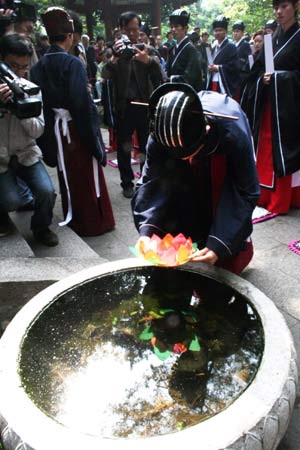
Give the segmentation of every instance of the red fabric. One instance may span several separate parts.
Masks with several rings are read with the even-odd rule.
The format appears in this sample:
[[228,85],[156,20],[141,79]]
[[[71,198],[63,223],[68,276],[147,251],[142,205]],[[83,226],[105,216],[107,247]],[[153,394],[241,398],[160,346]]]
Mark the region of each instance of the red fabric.
[[213,199],[212,197],[213,205],[212,204],[213,211],[213,216],[215,216],[217,207],[221,193],[226,173],[226,159],[224,155],[213,155],[211,159],[211,180],[213,188]]
[[[222,190],[226,174],[226,159],[225,155],[215,154],[211,156],[211,162],[210,171],[212,191],[212,208],[213,218],[215,215],[219,200]],[[245,250],[240,252],[236,255],[217,262],[216,266],[223,268],[233,273],[238,274],[249,264],[253,256],[253,245],[251,241],[247,242],[247,246]],[[201,165],[201,160],[195,159],[192,158],[190,161],[195,178],[198,179],[200,170],[198,165]]]
[[137,134],[136,130],[135,129],[133,136],[133,144],[132,142],[133,150],[133,157],[136,158],[139,156],[139,146]]
[[239,103],[240,102],[241,94],[241,88],[242,87],[238,86],[236,93],[233,97],[233,99]]
[[291,203],[291,207],[298,208],[300,208],[300,186],[292,188],[292,194]]
[[271,116],[270,101],[267,97],[262,118],[259,139],[257,157],[257,168],[260,184],[270,188],[261,187],[261,194],[258,203],[258,205],[263,207],[272,213],[285,214],[288,212],[291,206],[296,207],[300,207],[300,188],[292,188],[292,176],[290,175],[279,178],[275,176],[273,166],[272,143]]
[[262,117],[260,129],[259,142],[258,141],[257,161],[256,163],[259,179],[260,184],[271,188],[273,184],[274,171],[273,168],[272,143],[271,116],[270,102],[269,98],[266,99],[265,108]]
[[110,128],[109,131],[109,143],[110,149],[113,153],[113,151],[117,151],[117,139],[116,134],[114,130]]
[[[102,234],[114,228],[115,222],[105,180],[101,165],[98,163],[98,169],[100,188],[100,198],[97,198],[96,193],[93,172],[92,158],[85,147],[80,142],[77,133],[72,123],[73,122],[69,122],[70,133],[72,142],[68,144],[66,138],[62,136],[64,158],[71,198],[73,217],[71,221],[68,225],[79,235],[84,236],[94,236]],[[59,181],[62,198],[62,204],[65,217],[68,209],[67,193],[62,172],[58,171]]]
[[252,241],[248,242],[245,250],[240,252],[236,255],[221,262],[217,261],[216,266],[220,267],[238,275],[247,267],[250,262],[252,258],[254,253]]
[[211,90],[215,92],[218,92],[218,84],[220,84],[216,81],[212,81],[212,85]]

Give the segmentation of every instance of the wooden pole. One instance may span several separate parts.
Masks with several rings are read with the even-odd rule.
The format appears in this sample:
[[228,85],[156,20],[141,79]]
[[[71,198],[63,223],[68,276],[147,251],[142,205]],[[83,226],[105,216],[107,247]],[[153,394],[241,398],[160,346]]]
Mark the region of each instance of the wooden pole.
[[111,40],[112,38],[112,32],[113,28],[112,21],[111,15],[112,17],[111,10],[111,0],[103,0],[103,16],[105,27],[106,40]]
[[154,34],[156,35],[160,35],[161,33],[161,0],[153,0],[152,7],[152,13],[151,24],[153,27],[157,27]]

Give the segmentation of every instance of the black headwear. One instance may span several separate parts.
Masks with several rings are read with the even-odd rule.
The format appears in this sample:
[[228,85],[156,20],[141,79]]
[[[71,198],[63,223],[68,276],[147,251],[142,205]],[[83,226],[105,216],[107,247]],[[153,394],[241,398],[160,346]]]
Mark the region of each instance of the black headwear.
[[195,43],[199,42],[200,38],[198,33],[197,32],[193,32],[188,35],[188,36],[191,42]]
[[151,34],[151,30],[148,24],[147,23],[143,23],[140,28],[140,31],[145,33],[149,38]]
[[172,156],[176,158],[185,158],[191,156],[200,146],[206,133],[206,122],[200,99],[196,91],[190,85],[182,83],[165,83],[156,89],[152,94],[149,102],[151,130],[156,141],[165,147],[166,151]]
[[218,28],[222,28],[226,30],[227,30],[230,19],[225,17],[226,16],[218,15],[214,21],[212,25],[212,27],[213,29]]
[[243,21],[242,20],[238,20],[235,22],[234,23],[232,27],[232,30],[239,30],[244,31],[245,29],[245,25]]
[[187,11],[179,9],[173,11],[169,17],[169,19],[170,23],[171,23],[183,26],[187,26],[189,21],[190,15]]
[[269,29],[273,29],[271,30],[275,31],[277,27],[277,23],[276,20],[271,19],[269,20],[265,23],[264,29],[268,28]]

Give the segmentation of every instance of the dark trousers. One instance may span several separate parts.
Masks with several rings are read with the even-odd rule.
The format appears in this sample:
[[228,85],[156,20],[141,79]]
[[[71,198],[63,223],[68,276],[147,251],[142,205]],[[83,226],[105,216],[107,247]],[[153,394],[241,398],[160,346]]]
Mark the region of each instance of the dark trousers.
[[148,140],[149,129],[148,108],[144,106],[134,105],[129,102],[128,101],[125,112],[124,117],[119,119],[117,125],[117,153],[118,165],[121,181],[121,186],[124,190],[129,187],[133,187],[134,174],[131,165],[132,138],[135,129],[136,130],[139,144],[139,155],[141,166],[142,166],[145,160],[146,148],[147,138]]

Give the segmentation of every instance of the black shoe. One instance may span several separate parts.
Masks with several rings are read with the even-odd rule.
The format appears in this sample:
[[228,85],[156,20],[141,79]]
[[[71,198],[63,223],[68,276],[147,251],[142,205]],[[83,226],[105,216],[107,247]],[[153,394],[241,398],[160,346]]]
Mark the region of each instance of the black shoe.
[[25,205],[20,206],[17,210],[17,212],[32,211],[34,210],[34,202],[32,199],[30,202],[25,204]]
[[4,237],[12,233],[13,229],[12,223],[9,217],[8,213],[0,213],[0,237]]
[[133,187],[129,186],[131,187],[124,188],[123,190],[123,194],[125,198],[131,199],[134,195],[134,191]]
[[33,233],[35,239],[39,242],[45,245],[50,247],[58,245],[59,241],[57,235],[48,228],[43,228],[45,229],[38,230],[34,230]]

